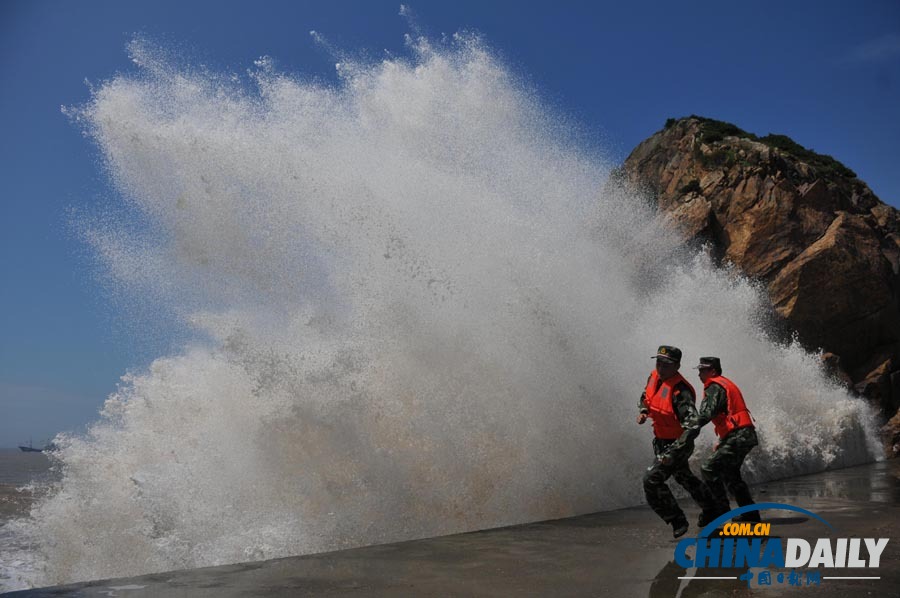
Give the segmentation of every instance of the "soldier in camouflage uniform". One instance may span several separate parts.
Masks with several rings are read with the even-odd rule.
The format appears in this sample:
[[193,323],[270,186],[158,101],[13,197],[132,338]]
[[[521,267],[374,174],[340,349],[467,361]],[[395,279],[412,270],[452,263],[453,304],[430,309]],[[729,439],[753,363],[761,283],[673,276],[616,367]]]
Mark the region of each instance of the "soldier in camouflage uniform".
[[[752,418],[739,389],[733,382],[723,376],[720,359],[716,357],[701,357],[697,369],[705,390],[697,419],[688,431],[687,437],[694,438],[703,426],[712,420],[719,441],[713,453],[701,467],[701,473],[716,503],[716,515],[729,511],[730,507],[726,489],[735,499],[739,506],[754,504],[748,485],[742,478],[740,470],[743,462],[749,452],[759,444]],[[760,511],[750,511],[735,519],[741,521],[760,522]],[[701,527],[710,521],[701,516]]]
[[684,513],[676,501],[666,482],[670,476],[687,490],[709,518],[715,510],[715,502],[703,482],[692,473],[687,462],[693,450],[693,439],[685,436],[685,429],[696,427],[695,393],[692,387],[679,372],[681,352],[677,347],[660,346],[655,357],[657,366],[650,376],[638,404],[639,412],[636,423],[643,424],[649,418],[653,421],[654,434],[653,447],[656,459],[644,474],[643,483],[647,502],[660,517],[672,526],[674,537],[679,537],[688,531],[688,523]]

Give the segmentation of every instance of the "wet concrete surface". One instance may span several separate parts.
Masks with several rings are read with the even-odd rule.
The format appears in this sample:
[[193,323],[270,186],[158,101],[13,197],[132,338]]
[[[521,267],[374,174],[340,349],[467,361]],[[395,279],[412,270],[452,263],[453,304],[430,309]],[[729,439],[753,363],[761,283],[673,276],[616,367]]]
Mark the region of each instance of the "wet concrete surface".
[[[763,511],[763,519],[772,523],[772,536],[805,538],[813,543],[818,537],[867,538],[890,538],[878,569],[821,569],[821,584],[794,586],[777,582],[777,571],[772,570],[772,586],[759,586],[735,579],[721,580],[678,579],[692,575],[740,577],[747,569],[684,570],[672,560],[676,543],[667,527],[646,506],[463,534],[259,562],[189,570],[15,592],[8,596],[236,597],[241,596],[647,596],[656,598],[738,596],[900,596],[900,459],[759,485],[753,489],[757,501],[792,504],[814,512],[834,526],[833,533],[815,519],[785,511]],[[696,535],[697,509],[681,498],[692,524],[688,535]],[[824,576],[880,576],[878,580],[833,580]]]

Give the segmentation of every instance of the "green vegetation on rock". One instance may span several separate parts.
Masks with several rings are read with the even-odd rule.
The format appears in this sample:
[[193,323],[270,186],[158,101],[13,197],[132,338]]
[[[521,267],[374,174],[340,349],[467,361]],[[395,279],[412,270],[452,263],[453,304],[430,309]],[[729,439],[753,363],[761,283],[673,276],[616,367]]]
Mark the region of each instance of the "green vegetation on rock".
[[763,143],[794,156],[816,168],[824,176],[836,175],[855,179],[856,173],[829,155],[821,154],[802,146],[787,136],[771,133],[759,139]]
[[[812,166],[821,177],[836,176],[855,178],[857,174],[830,155],[820,154],[804,147],[785,135],[771,133],[762,137],[746,131],[731,123],[694,115],[681,119],[667,118],[665,129],[669,129],[680,120],[694,119],[700,122],[700,142],[709,145],[722,141],[725,137],[732,136],[757,141],[778,150]],[[701,157],[705,166],[732,166],[736,160],[733,149],[715,149],[711,154]]]

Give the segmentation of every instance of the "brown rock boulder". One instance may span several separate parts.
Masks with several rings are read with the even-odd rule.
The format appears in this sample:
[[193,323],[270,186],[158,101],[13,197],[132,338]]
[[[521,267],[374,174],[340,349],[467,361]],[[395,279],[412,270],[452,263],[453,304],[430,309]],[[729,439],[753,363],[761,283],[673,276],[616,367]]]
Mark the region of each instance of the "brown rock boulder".
[[900,401],[900,211],[881,202],[854,173],[832,158],[813,152],[778,134],[760,138],[733,125],[699,117],[668,121],[665,128],[641,143],[626,160],[618,181],[654,199],[661,215],[689,241],[709,243],[717,257],[767,285],[775,315],[809,348],[827,350],[833,374],[879,405],[887,418],[892,417]]
[[900,457],[900,412],[898,412],[881,428],[883,438],[886,446],[886,454],[891,457]]
[[808,345],[826,348],[840,356],[853,356],[846,360],[851,363],[865,359],[874,347],[895,343],[900,339],[900,322],[894,290],[893,272],[890,264],[881,253],[878,235],[861,216],[839,211],[824,234],[772,275],[769,285],[770,296],[777,313],[786,319]]

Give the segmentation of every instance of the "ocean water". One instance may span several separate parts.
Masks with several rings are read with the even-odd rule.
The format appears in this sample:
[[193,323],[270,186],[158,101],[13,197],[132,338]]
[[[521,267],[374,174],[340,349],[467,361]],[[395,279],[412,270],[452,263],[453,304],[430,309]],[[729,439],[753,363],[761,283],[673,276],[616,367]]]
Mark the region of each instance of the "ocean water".
[[0,524],[13,518],[27,514],[30,506],[36,494],[40,495],[40,490],[49,486],[58,476],[56,472],[52,470],[52,463],[49,457],[43,453],[25,453],[16,448],[0,448]]
[[[871,461],[879,454],[871,411],[823,373],[818,357],[797,346],[773,344],[766,335],[765,300],[757,286],[681,245],[676,234],[660,225],[646,199],[606,186],[612,165],[576,124],[547,105],[476,36],[459,35],[439,44],[410,39],[407,57],[339,62],[337,84],[281,73],[264,57],[246,77],[167,60],[165,50],[137,41],[130,47],[136,67],[97,86],[89,103],[66,111],[97,145],[117,195],[79,225],[110,286],[125,301],[146,302],[192,329],[194,340],[124,379],[86,435],[57,437],[61,480],[29,513],[2,526],[13,548],[0,552],[0,581],[6,589],[272,558],[571,515],[641,503],[641,474],[651,458],[650,427],[634,425],[635,406],[658,344],[677,344],[691,366],[700,355],[720,355],[727,375],[740,385],[758,423],[762,443],[745,466],[756,481]],[[703,431],[696,454],[711,450],[711,431]]]
[[9,486],[17,486],[34,482],[42,482],[52,475],[50,469],[52,464],[50,459],[46,453],[24,452],[17,448],[0,448],[0,485]]
[[60,475],[54,470],[52,460],[44,453],[23,452],[16,448],[0,448],[0,578],[4,583],[0,590],[23,585],[29,579],[27,570],[28,560],[20,560],[17,555],[29,555],[30,547],[5,524],[28,516],[31,508],[35,502],[48,493]]

